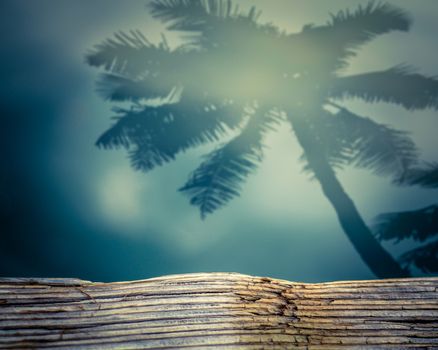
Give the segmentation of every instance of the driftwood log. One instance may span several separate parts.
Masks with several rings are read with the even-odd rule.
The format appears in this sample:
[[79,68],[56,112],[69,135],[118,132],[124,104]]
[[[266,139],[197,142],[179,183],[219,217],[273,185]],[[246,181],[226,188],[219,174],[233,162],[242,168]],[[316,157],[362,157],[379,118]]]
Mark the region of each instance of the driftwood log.
[[203,349],[214,347],[221,349],[438,349],[438,278],[401,279],[310,284],[227,273],[206,273],[168,276],[140,281],[109,283],[96,283],[72,279],[0,279],[0,349],[52,348],[91,349]]

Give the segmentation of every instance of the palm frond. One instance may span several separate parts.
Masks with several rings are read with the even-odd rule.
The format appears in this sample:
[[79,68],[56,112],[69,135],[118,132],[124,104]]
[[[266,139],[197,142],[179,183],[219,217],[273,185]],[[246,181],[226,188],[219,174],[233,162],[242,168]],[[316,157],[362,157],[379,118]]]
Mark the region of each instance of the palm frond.
[[165,23],[168,23],[168,29],[172,30],[193,31],[201,31],[206,29],[206,27],[213,26],[219,21],[243,16],[251,21],[255,21],[259,14],[256,12],[254,6],[245,16],[241,14],[237,5],[233,5],[232,0],[153,0],[150,4],[151,14]]
[[[252,62],[262,52],[270,52],[274,46],[278,49],[282,47],[284,52],[284,46],[273,45],[273,39],[281,36],[279,29],[271,24],[261,24],[257,21],[261,13],[253,6],[247,11],[240,11],[239,6],[234,4],[229,0],[155,0],[150,3],[152,15],[167,24],[167,29],[184,31],[185,44],[182,46],[186,49],[200,51],[215,51],[217,58],[221,56],[224,61]],[[212,56],[210,62],[216,60]]]
[[400,177],[417,162],[418,156],[418,152],[414,143],[406,132],[396,130],[386,125],[377,123],[369,118],[357,115],[344,108],[340,108],[338,112],[334,114],[328,112],[322,115],[320,119],[315,123],[315,130],[330,163],[335,166],[342,167],[346,165],[352,165],[358,167],[370,169],[379,175],[393,175]]
[[180,56],[180,50],[171,50],[164,39],[160,44],[156,45],[149,42],[146,38],[139,30],[127,32],[119,32],[115,33],[113,38],[110,38],[95,46],[86,56],[86,62],[90,65],[96,67],[102,67],[105,71],[129,77],[134,78],[147,74],[155,74],[178,63]]
[[420,241],[424,241],[438,234],[438,205],[437,204],[416,210],[381,214],[377,218],[374,226],[374,230],[378,239],[383,240],[395,240],[399,241],[404,239],[411,238]]
[[429,243],[424,245],[420,247],[407,252],[401,256],[401,262],[406,265],[410,265],[414,264],[425,273],[438,273],[438,240]]
[[262,139],[264,134],[268,131],[272,129],[279,119],[276,115],[259,112],[250,116],[248,123],[240,134],[205,157],[205,159],[201,164],[192,174],[188,182],[179,190],[189,196],[191,204],[199,207],[202,218],[218,209],[240,194],[242,184],[246,179],[257,167],[262,157]]
[[162,166],[162,165],[175,159],[176,153],[177,151],[173,150],[165,149],[158,147],[154,144],[150,142],[147,141],[143,142],[139,142],[134,145],[132,149],[128,150],[128,156],[130,160],[132,168],[138,171],[146,172],[151,170],[158,166]]
[[148,171],[173,159],[178,153],[208,142],[218,141],[222,137],[231,129],[237,128],[242,121],[234,106],[226,103],[206,104],[197,104],[187,101],[174,104],[167,104],[155,107],[151,106],[144,107],[140,110],[119,110],[119,116],[116,123],[99,138],[96,145],[107,149],[124,147],[128,149],[132,164],[138,170]]
[[337,78],[334,82],[330,92],[330,96],[338,99],[355,98],[359,98],[371,103],[376,102],[385,102],[399,105],[409,110],[431,108],[438,109],[438,79],[435,77],[428,77],[415,72],[410,68],[406,66],[398,66],[387,70]]
[[401,180],[400,183],[402,185],[416,185],[427,188],[438,188],[438,163],[431,163],[426,165],[426,166],[422,168],[418,168],[410,169]]
[[312,46],[319,51],[319,56],[324,55],[326,65],[330,65],[336,69],[344,67],[347,63],[347,59],[355,55],[357,48],[373,39],[377,36],[392,31],[405,31],[409,30],[411,20],[409,16],[406,12],[399,8],[386,3],[376,3],[372,1],[365,6],[359,6],[357,10],[350,12],[349,10],[341,11],[331,16],[331,20],[325,25],[320,26],[308,25],[304,27],[302,32],[291,36],[293,38],[299,38],[307,47]]
[[147,76],[146,78],[134,79],[127,78],[116,74],[102,74],[100,79],[97,83],[97,90],[104,99],[114,101],[138,101],[144,99],[164,98],[170,94],[170,92],[176,87],[171,83],[167,82],[159,76]]

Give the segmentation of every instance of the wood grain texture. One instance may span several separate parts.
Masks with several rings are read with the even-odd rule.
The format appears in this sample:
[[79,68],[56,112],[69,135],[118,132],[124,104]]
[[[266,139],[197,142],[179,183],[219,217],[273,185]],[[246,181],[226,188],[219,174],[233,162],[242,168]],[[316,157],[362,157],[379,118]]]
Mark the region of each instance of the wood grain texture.
[[213,347],[222,349],[438,349],[438,278],[428,278],[341,282],[310,284],[227,273],[203,273],[169,276],[139,281],[111,283],[96,283],[72,279],[0,279],[0,349],[46,348],[79,349],[206,349]]

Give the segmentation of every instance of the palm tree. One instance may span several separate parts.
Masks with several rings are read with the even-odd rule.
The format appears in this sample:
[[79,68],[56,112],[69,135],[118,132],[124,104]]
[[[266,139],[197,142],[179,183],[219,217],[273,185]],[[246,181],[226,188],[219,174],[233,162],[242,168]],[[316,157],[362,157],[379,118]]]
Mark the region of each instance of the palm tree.
[[305,167],[321,185],[323,192],[334,208],[344,231],[366,264],[379,277],[408,276],[408,271],[402,268],[381,246],[361,217],[356,207],[336,177],[335,169],[350,165],[369,169],[380,175],[399,176],[416,163],[417,149],[407,134],[354,113],[339,104],[345,99],[358,98],[370,102],[385,102],[400,105],[411,110],[438,106],[438,80],[420,75],[406,66],[398,66],[385,70],[350,76],[342,76],[342,71],[361,46],[377,36],[394,30],[407,31],[410,25],[410,18],[404,11],[387,4],[369,4],[353,12],[341,11],[322,26],[307,25],[298,33],[285,33],[272,25],[258,23],[259,13],[253,8],[244,13],[229,0],[153,0],[148,4],[152,15],[167,24],[167,29],[184,33],[184,44],[171,48],[165,38],[158,44],[152,44],[140,31],[120,32],[95,47],[87,56],[88,64],[105,69],[97,86],[104,97],[112,101],[130,103],[130,108],[118,108],[115,123],[96,142],[102,148],[127,148],[134,169],[147,171],[172,160],[187,149],[212,141],[227,140],[206,157],[180,190],[189,196],[191,204],[199,207],[202,217],[223,206],[238,195],[247,176],[255,171],[262,158],[264,137],[282,123],[289,124],[302,148]]
[[[398,242],[402,240],[410,239],[424,244],[407,252],[401,256],[401,263],[407,268],[413,265],[425,272],[438,272],[438,239],[436,238],[438,234],[438,204],[433,204],[423,208],[401,212],[385,213],[378,216],[375,228],[375,232],[379,240],[394,240]],[[438,163],[432,163],[422,168],[412,169],[405,175],[400,184],[405,185],[416,185],[427,188],[438,188]]]

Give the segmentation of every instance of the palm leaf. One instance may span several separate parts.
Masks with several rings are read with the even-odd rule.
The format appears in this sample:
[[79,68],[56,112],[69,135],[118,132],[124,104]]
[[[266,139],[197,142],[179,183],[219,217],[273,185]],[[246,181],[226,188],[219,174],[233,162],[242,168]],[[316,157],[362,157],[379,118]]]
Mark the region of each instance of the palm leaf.
[[438,108],[438,79],[434,77],[429,77],[413,72],[411,68],[404,66],[399,66],[386,70],[338,78],[335,80],[330,92],[330,96],[337,99],[354,98],[359,98],[369,102],[385,102],[399,105],[409,110],[431,108]]
[[113,38],[108,39],[97,45],[86,55],[86,62],[90,65],[96,67],[102,67],[105,71],[133,78],[137,78],[146,74],[152,74],[163,73],[168,69],[178,64],[184,52],[180,49],[171,50],[164,39],[160,44],[156,45],[148,41],[140,31],[130,31],[129,33],[121,32],[116,33]]
[[418,152],[414,143],[406,132],[396,130],[386,125],[377,123],[369,118],[357,115],[344,108],[340,108],[336,114],[326,113],[321,115],[320,119],[315,122],[315,131],[321,143],[329,161],[332,165],[340,167],[347,165],[370,169],[379,175],[392,175],[401,176],[417,162]]
[[241,17],[245,17],[251,21],[255,21],[258,16],[254,7],[245,16],[239,12],[239,7],[233,4],[231,0],[153,0],[149,5],[152,16],[159,19],[168,25],[167,29],[173,30],[194,31],[202,31],[214,25],[223,20],[234,19]]
[[177,150],[170,150],[158,147],[154,143],[145,141],[146,142],[139,142],[134,145],[133,148],[128,151],[128,156],[130,160],[132,166],[135,170],[140,171],[146,172],[151,170],[158,166],[162,166],[162,165],[175,159],[176,154]]
[[98,91],[104,99],[114,101],[133,101],[135,102],[144,99],[164,98],[170,94],[170,93],[175,87],[172,83],[168,83],[158,76],[149,76],[145,78],[137,79],[131,79],[115,74],[102,74],[100,79],[97,84],[97,89]]
[[432,205],[427,207],[411,211],[389,213],[381,214],[377,218],[374,230],[377,236],[381,240],[391,240],[393,239],[399,241],[403,239],[411,238],[419,241],[423,241],[438,234],[438,205]]
[[[153,0],[150,5],[152,15],[167,24],[167,29],[186,31],[184,49],[194,49],[198,51],[208,52],[215,51],[217,57],[223,57],[221,61],[230,62],[251,62],[260,55],[260,52],[273,52],[274,45],[278,51],[285,48],[284,43],[273,44],[273,39],[281,36],[277,28],[270,24],[261,24],[257,22],[260,12],[253,7],[247,12],[240,12],[239,7],[228,0]],[[210,63],[216,60],[211,56],[208,65],[211,70],[214,65]],[[240,66],[235,63],[236,67]]]
[[148,171],[173,159],[180,152],[207,142],[217,141],[231,129],[237,128],[242,120],[233,105],[222,103],[224,104],[197,104],[187,101],[183,101],[176,104],[167,104],[155,107],[147,106],[138,111],[132,110],[119,110],[119,115],[115,124],[98,139],[97,146],[105,148],[118,148],[123,147],[130,150],[129,154],[134,167],[139,170]]
[[400,184],[407,185],[418,185],[422,187],[431,188],[438,188],[438,163],[432,163],[423,168],[418,168],[412,169],[406,173],[404,177],[400,182]]
[[201,164],[192,174],[188,181],[180,190],[189,196],[191,204],[199,207],[202,218],[218,209],[240,194],[242,184],[246,179],[257,167],[262,157],[262,140],[263,136],[267,131],[271,130],[279,120],[278,116],[268,113],[266,114],[259,111],[252,115],[244,129],[240,134],[205,157],[205,159]]
[[414,264],[425,273],[438,273],[438,240],[429,243],[424,245],[418,248],[412,250],[402,255],[401,259],[402,263],[407,265]]
[[406,12],[396,7],[386,3],[376,3],[372,1],[365,6],[359,6],[357,10],[351,13],[349,10],[339,12],[335,15],[331,15],[331,19],[326,25],[320,26],[308,25],[304,27],[302,32],[290,37],[301,41],[304,47],[316,49],[314,54],[319,57],[323,56],[325,61],[320,63],[336,69],[346,66],[348,58],[354,56],[357,48],[373,39],[377,36],[394,30],[405,31],[409,29],[411,20]]

